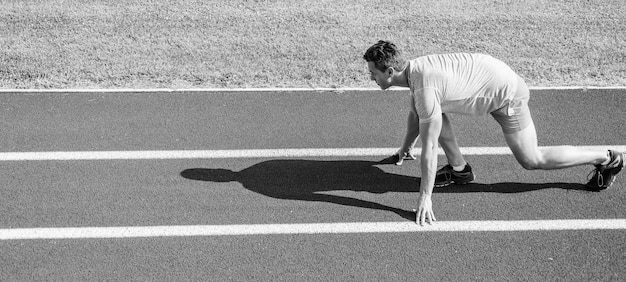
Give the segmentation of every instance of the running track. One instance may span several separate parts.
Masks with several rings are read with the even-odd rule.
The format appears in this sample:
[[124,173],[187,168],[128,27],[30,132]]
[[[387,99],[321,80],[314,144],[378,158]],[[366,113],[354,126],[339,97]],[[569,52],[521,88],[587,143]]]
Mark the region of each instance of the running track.
[[[497,124],[489,117],[454,116],[453,123],[478,177],[475,184],[438,189],[433,197],[438,223],[421,228],[411,223],[417,188],[417,160],[399,167],[375,163],[399,145],[404,133],[406,91],[306,91],[180,92],[162,91],[65,93],[61,92],[29,93],[4,91],[0,111],[3,128],[0,179],[0,280],[285,280],[386,281],[411,280],[433,281],[482,280],[624,280],[626,257],[626,181],[621,177],[611,190],[593,194],[582,187],[590,168],[585,167],[556,171],[524,171],[506,151]],[[565,144],[603,148],[625,148],[626,93],[619,89],[534,89],[531,104],[541,146]]]

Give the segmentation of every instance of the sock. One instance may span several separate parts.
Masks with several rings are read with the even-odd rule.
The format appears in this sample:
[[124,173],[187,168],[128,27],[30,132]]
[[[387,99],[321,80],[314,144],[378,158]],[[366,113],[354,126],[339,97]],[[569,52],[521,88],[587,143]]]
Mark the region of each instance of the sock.
[[466,165],[464,164],[465,165],[457,166],[452,166],[453,170],[459,172],[463,171],[464,170]]

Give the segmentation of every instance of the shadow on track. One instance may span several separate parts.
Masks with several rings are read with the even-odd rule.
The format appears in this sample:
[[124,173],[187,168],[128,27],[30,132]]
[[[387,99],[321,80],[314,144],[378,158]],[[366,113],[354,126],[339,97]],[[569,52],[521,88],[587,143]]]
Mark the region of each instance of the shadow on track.
[[500,183],[487,184],[477,183],[471,183],[463,185],[451,185],[447,187],[439,188],[435,188],[435,193],[472,193],[479,192],[486,193],[490,192],[495,193],[519,193],[528,192],[545,189],[562,189],[566,190],[589,191],[583,184],[577,183],[537,183],[539,184],[531,183],[507,182],[502,182]]
[[245,188],[257,193],[274,198],[282,199],[325,202],[348,206],[390,211],[410,220],[414,220],[415,216],[413,212],[391,207],[377,203],[348,197],[327,194],[323,192],[344,190],[375,193],[398,192],[417,192],[419,188],[418,178],[387,173],[375,166],[378,162],[362,161],[321,161],[299,160],[270,160],[253,165],[238,172],[222,169],[192,168],[181,172],[182,177],[195,180],[215,182],[227,182],[236,181],[242,184]]
[[[409,220],[415,220],[414,212],[354,198],[327,194],[323,193],[330,191],[351,191],[375,193],[400,192],[418,192],[420,178],[388,173],[377,167],[385,162],[357,161],[323,161],[301,160],[271,160],[261,162],[237,172],[225,169],[193,168],[182,171],[180,175],[185,178],[193,180],[212,182],[228,182],[235,181],[241,183],[246,189],[272,198],[307,201],[325,202],[348,206],[389,211],[393,212]],[[474,183],[465,185],[453,185],[443,188],[436,188],[434,193],[473,193],[480,192],[503,193],[517,193],[552,188],[556,188],[572,190],[586,190],[582,184],[562,183],[530,184],[524,183],[503,182],[505,183],[485,184]]]

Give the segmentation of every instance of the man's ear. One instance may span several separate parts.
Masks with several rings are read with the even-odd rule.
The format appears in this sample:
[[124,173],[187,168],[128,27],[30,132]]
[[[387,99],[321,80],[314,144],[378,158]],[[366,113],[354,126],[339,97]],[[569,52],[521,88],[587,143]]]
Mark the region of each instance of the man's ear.
[[395,70],[391,67],[389,67],[386,71],[385,73],[389,76],[387,77],[391,77],[393,75],[394,71]]

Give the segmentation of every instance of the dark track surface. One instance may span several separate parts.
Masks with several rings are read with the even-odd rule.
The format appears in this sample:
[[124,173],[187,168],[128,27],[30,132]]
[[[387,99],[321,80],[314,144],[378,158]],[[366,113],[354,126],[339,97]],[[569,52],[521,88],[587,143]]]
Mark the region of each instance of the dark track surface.
[[[0,280],[206,280],[261,281],[274,280],[393,281],[542,280],[577,281],[626,279],[626,230],[587,230],[581,231],[342,234],[104,239],[22,240],[0,241]],[[419,163],[415,161],[399,166],[374,164],[378,157],[343,158],[276,158],[201,160],[37,161],[2,162],[0,196],[0,225],[1,229],[31,227],[127,226],[408,221],[416,199]],[[404,92],[311,92],[173,93],[3,94],[0,115],[4,130],[0,140],[4,152],[57,151],[259,149],[274,148],[374,148],[399,146],[405,130],[406,111]],[[626,181],[623,174],[610,191],[588,192],[582,187],[591,166],[555,171],[524,171],[511,156],[467,156],[479,179],[473,184],[434,190],[435,214],[440,221],[626,218]],[[625,145],[626,94],[621,90],[532,91],[531,106],[541,145]],[[462,147],[505,147],[498,125],[492,118],[455,116],[453,120]],[[217,169],[237,172],[235,182],[217,182]]]

